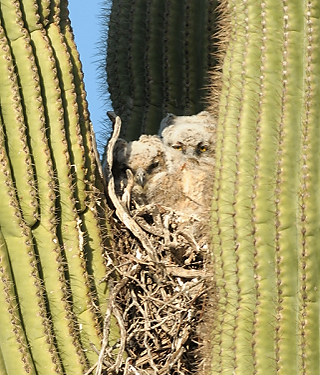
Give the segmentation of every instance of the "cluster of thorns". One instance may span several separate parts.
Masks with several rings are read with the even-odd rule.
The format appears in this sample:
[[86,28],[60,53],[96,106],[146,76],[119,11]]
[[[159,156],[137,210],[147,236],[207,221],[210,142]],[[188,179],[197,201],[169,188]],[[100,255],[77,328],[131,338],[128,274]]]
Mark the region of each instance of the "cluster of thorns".
[[[107,148],[107,189],[110,202],[114,209],[112,224],[114,237],[112,252],[106,255],[115,276],[109,299],[109,305],[104,324],[104,340],[95,374],[128,374],[132,375],[163,374],[183,374],[202,373],[205,361],[204,355],[207,338],[204,327],[209,296],[209,285],[213,285],[210,278],[208,248],[206,241],[195,239],[186,229],[193,225],[191,216],[188,221],[170,208],[154,204],[138,207],[131,205],[124,205],[115,193],[112,171],[113,159],[113,147],[119,135],[121,124],[118,116],[114,125],[114,131]],[[113,343],[110,334],[111,316],[116,318],[120,331],[120,339]]]

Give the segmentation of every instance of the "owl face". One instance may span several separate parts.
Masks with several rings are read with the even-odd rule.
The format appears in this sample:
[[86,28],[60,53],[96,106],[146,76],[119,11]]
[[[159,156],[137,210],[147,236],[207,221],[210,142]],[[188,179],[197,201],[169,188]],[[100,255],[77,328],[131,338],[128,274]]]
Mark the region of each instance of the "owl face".
[[127,149],[127,167],[130,168],[133,173],[135,182],[140,186],[144,187],[147,182],[153,177],[160,172],[165,171],[165,154],[163,145],[159,137],[156,136],[142,135],[138,141],[134,141],[129,143]]
[[195,135],[195,129],[188,127],[183,127],[183,129],[179,129],[179,126],[174,126],[171,141],[170,139],[167,145],[180,152],[187,157],[191,157],[198,158],[207,156],[214,151],[212,141],[209,133],[199,132],[197,128]]
[[[209,125],[201,123],[196,124],[179,122],[165,128],[162,133],[163,143],[167,146],[171,148],[177,157],[181,157],[189,161],[197,163],[201,161],[209,161],[209,159],[213,158],[215,149],[214,144],[214,128]],[[178,155],[179,152],[181,156]]]

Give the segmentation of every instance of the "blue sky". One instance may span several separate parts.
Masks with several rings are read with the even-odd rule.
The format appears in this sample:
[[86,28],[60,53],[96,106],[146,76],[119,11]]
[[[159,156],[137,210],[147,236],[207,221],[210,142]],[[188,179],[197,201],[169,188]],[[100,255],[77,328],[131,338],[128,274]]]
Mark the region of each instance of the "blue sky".
[[104,90],[106,92],[102,96],[101,87],[101,83],[98,78],[98,61],[103,57],[99,53],[99,44],[101,45],[103,30],[101,17],[103,7],[112,0],[69,0],[69,9],[71,22],[75,36],[75,40],[79,51],[84,73],[85,85],[91,118],[98,142],[101,142],[104,120],[106,119],[106,111],[111,110],[112,108],[107,96],[106,86]]

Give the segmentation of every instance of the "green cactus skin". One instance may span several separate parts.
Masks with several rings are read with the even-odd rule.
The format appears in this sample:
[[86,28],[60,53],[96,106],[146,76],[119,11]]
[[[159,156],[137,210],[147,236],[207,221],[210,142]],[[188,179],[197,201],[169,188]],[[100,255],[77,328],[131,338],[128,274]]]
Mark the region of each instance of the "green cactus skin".
[[[0,75],[3,77],[11,77],[0,85],[1,102],[3,121],[7,123],[17,122],[19,125],[6,128],[6,135],[8,142],[8,151],[10,155],[12,166],[15,171],[15,182],[17,189],[24,194],[20,196],[21,204],[21,208],[24,214],[24,219],[31,225],[35,225],[38,215],[38,207],[36,193],[36,183],[34,177],[33,162],[30,153],[29,146],[26,139],[23,109],[18,89],[20,84],[14,71],[14,63],[11,56],[11,53],[7,38],[11,37],[14,41],[11,46],[12,51],[23,50],[25,54],[30,56],[30,48],[28,48],[26,40],[23,37],[23,31],[18,23],[13,22],[9,22],[6,35],[3,28],[7,25],[0,25],[0,40],[1,50]],[[15,5],[4,4],[4,17],[15,20],[16,16],[17,18]],[[18,61],[21,57],[18,51],[17,56]],[[30,69],[31,61],[27,59]]]
[[[82,374],[97,361],[102,337],[102,319],[106,308],[108,293],[106,282],[100,282],[107,272],[102,255],[107,245],[106,206],[102,181],[98,171],[94,147],[95,142],[86,102],[81,66],[68,19],[67,1],[0,0],[0,126],[0,186],[0,325],[5,328],[0,331],[0,371],[2,375],[27,374]],[[111,329],[113,337],[119,337],[117,327],[112,322]]]
[[[73,68],[74,85],[75,93],[82,100],[77,100],[78,111],[82,116],[78,116],[79,126],[78,125],[77,141],[71,144],[73,148],[81,146],[83,157],[84,180],[86,183],[85,211],[80,212],[80,217],[83,223],[84,229],[86,226],[91,229],[84,230],[86,236],[84,244],[85,253],[91,254],[91,258],[87,260],[87,266],[90,278],[94,283],[94,288],[98,294],[99,304],[102,314],[106,312],[107,307],[106,290],[106,282],[101,283],[101,280],[105,278],[106,269],[101,260],[105,248],[109,246],[109,240],[106,236],[109,231],[105,213],[107,209],[104,193],[104,185],[96,163],[91,162],[97,157],[94,152],[96,145],[92,124],[89,120],[89,113],[88,111],[81,64],[79,55],[76,48],[72,31],[69,24],[67,22],[64,28],[65,41]],[[97,223],[100,223],[101,228],[96,228]],[[76,175],[79,182],[79,175]],[[90,158],[84,156],[88,154]],[[90,232],[90,237],[87,236]]]
[[[32,352],[35,357],[39,356],[37,367],[41,373],[50,372],[62,373],[59,359],[53,345],[53,338],[46,311],[43,287],[38,272],[36,255],[33,248],[33,241],[30,229],[22,218],[12,179],[8,157],[5,154],[5,147],[3,137],[1,143],[2,156],[1,161],[1,192],[3,196],[0,204],[1,220],[1,231],[3,238],[8,250],[15,286],[17,290],[17,298],[26,333],[27,339],[30,345]],[[3,347],[7,345],[7,342],[2,342]],[[1,315],[1,321],[4,319]],[[6,361],[10,361],[10,357]]]
[[[30,353],[28,349],[27,342],[24,331],[23,332],[19,311],[17,308],[17,301],[15,297],[14,285],[8,253],[5,241],[4,240],[2,234],[0,234],[0,273],[1,281],[0,304],[1,328],[0,333],[1,359],[0,370],[1,374],[12,373],[20,374],[27,373],[34,374],[36,373]],[[4,360],[9,358],[15,358],[15,360]]]
[[220,102],[213,208],[213,248],[218,300],[213,336],[212,374],[320,374],[319,353],[319,322],[320,280],[319,267],[320,219],[318,190],[320,174],[319,163],[320,130],[319,123],[319,54],[320,2],[292,0],[275,1],[231,0],[224,4],[230,11],[230,26],[229,43],[223,67],[223,87]]
[[218,2],[214,0],[204,0],[200,2],[195,0],[182,1],[138,0],[114,0],[112,4],[109,20],[109,24],[106,68],[108,77],[108,84],[112,102],[115,111],[122,119],[122,136],[129,140],[135,139],[142,133],[152,134],[157,133],[161,119],[169,112],[179,115],[197,113],[204,109],[205,103],[204,99],[207,94],[206,87],[209,82],[207,72],[214,66],[216,62],[212,54],[214,50],[211,40],[214,30],[214,12]]

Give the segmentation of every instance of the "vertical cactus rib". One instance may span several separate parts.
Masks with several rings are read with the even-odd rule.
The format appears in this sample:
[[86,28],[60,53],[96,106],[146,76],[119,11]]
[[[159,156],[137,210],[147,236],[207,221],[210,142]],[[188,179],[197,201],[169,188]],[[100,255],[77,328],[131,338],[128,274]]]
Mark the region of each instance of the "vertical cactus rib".
[[[83,233],[81,229],[81,220],[78,215],[72,176],[71,173],[70,157],[66,135],[64,110],[60,96],[61,90],[59,77],[62,73],[55,69],[55,74],[54,81],[49,80],[46,82],[47,76],[42,77],[45,83],[44,87],[50,88],[51,100],[47,104],[48,121],[50,125],[50,145],[59,183],[59,190],[60,212],[61,217],[58,230],[58,235],[59,241],[63,247],[68,265],[68,276],[72,293],[73,311],[77,316],[82,342],[87,351],[86,354],[92,364],[96,360],[96,354],[92,352],[90,344],[91,341],[98,349],[100,344],[97,336],[95,315],[91,310],[92,302],[90,298],[91,291],[85,266],[83,242]],[[55,47],[55,53],[58,53],[56,49],[66,48],[60,46],[61,40],[58,26],[54,24],[50,24],[48,28],[48,35],[51,45]],[[56,91],[56,97],[52,94]]]
[[[114,104],[114,109],[117,114],[122,113],[122,116],[128,117],[128,121],[130,121],[130,113],[133,105],[131,97],[132,87],[132,76],[130,62],[132,58],[130,54],[132,46],[131,40],[132,36],[131,27],[132,29],[132,22],[131,20],[133,12],[132,7],[133,2],[124,0],[112,1],[112,7],[110,12],[107,47],[108,53],[106,60],[106,70],[108,71],[107,80],[109,87],[113,88],[110,92],[110,98]],[[122,136],[126,136],[126,128],[122,127]],[[126,48],[121,48],[121,46],[126,46]]]
[[[57,343],[65,370],[67,374],[83,372],[85,368],[86,362],[77,331],[75,322],[76,318],[73,313],[70,303],[68,300],[69,292],[67,282],[64,275],[65,271],[64,260],[61,254],[61,250],[57,236],[56,202],[58,198],[55,192],[58,188],[55,178],[51,156],[51,151],[48,143],[45,125],[37,129],[34,123],[30,131],[31,137],[35,142],[33,149],[35,157],[38,181],[39,196],[41,217],[40,225],[33,230],[37,248],[41,261],[43,275]],[[45,76],[50,80],[54,81],[54,77],[55,65],[49,41],[44,30],[32,32],[32,39],[41,81],[49,86],[43,78]],[[45,105],[51,105],[47,101]],[[36,52],[41,51],[41,54]]]
[[[209,84],[207,87],[208,93],[206,98],[207,100],[207,110],[209,111],[217,117],[220,112],[220,100],[223,83],[222,77],[222,73],[225,57],[230,40],[231,30],[231,14],[228,0],[218,0],[214,1],[210,0],[209,4],[208,29],[210,33],[208,36],[208,49],[209,53],[207,57],[208,61],[208,67],[206,72],[209,76]],[[215,64],[211,62],[216,60]]]
[[[270,14],[265,2],[261,2],[260,15],[260,45],[261,53],[258,98],[258,120],[256,126],[256,144],[254,162],[254,167],[252,205],[252,219],[254,236],[253,240],[254,248],[254,267],[256,302],[253,325],[253,357],[254,373],[261,374],[267,371],[274,372],[276,367],[275,348],[275,323],[277,297],[276,292],[276,280],[274,246],[275,231],[274,224],[274,213],[275,209],[273,199],[276,158],[276,144],[274,140],[278,138],[278,129],[277,118],[273,117],[276,112],[274,91],[280,88],[273,84],[274,90],[270,91],[271,83],[276,82],[277,66],[281,64],[277,59],[277,55],[274,59],[271,54],[275,46],[281,46],[281,41],[277,35],[273,36],[270,32],[273,28],[273,23],[281,22],[281,6],[277,6],[277,17]],[[270,323],[266,326],[268,319]],[[264,352],[264,356],[260,355]]]
[[319,67],[320,57],[319,50],[320,40],[319,36],[320,28],[319,18],[320,14],[320,3],[307,0],[305,4],[305,27],[306,33],[304,54],[305,64],[304,85],[305,89],[304,104],[304,113],[302,125],[302,133],[301,146],[302,154],[301,158],[300,193],[300,221],[301,241],[300,268],[300,300],[301,358],[301,374],[320,374],[319,353],[320,338],[319,333],[319,302],[320,298],[319,284],[320,284],[318,267],[319,263],[319,222],[320,218],[319,205],[319,168],[316,155],[319,154],[320,141],[319,124],[320,119],[318,107],[319,103]]
[[[278,295],[277,308],[277,368],[279,374],[294,373],[298,372],[298,350],[300,345],[297,339],[298,303],[298,251],[297,244],[298,230],[297,226],[298,220],[298,204],[299,174],[300,166],[298,162],[300,151],[300,141],[297,137],[301,130],[302,107],[303,67],[303,48],[304,38],[303,33],[304,15],[303,4],[295,3],[290,4],[287,0],[283,0],[283,33],[282,86],[278,140],[276,190],[276,241],[275,245],[276,249]],[[290,77],[295,77],[293,81]]]
[[40,24],[44,26],[45,27],[47,26],[49,22],[50,10],[50,6],[51,0],[38,0],[38,6],[39,20]]
[[[146,0],[132,0],[132,26],[131,33],[132,31],[131,40],[132,45],[131,48],[131,57],[130,61],[132,78],[132,99],[134,106],[130,117],[133,125],[135,124],[141,129],[143,122],[144,106],[146,98],[144,75],[145,60],[144,58],[145,54],[146,32]],[[137,133],[137,130],[130,127],[127,131],[128,136],[134,137],[134,133]]]
[[[190,91],[191,87],[190,83],[193,81],[195,72],[193,70],[191,65],[192,57],[190,53],[193,49],[197,47],[193,42],[193,37],[194,33],[196,34],[196,30],[191,27],[189,32],[188,28],[193,22],[193,15],[195,15],[198,9],[201,8],[201,4],[198,3],[198,7],[191,1],[185,1],[184,8],[185,6],[185,10],[184,41],[183,54],[185,65],[184,83],[182,86],[184,89],[184,98],[185,104],[187,111],[192,113],[192,100]],[[200,47],[201,43],[201,38],[198,37],[197,43]],[[195,86],[195,90],[197,90],[197,86]],[[197,25],[193,25],[194,27]]]
[[[104,237],[105,233],[100,233],[104,231],[106,232],[106,228],[103,228],[99,215],[93,202],[90,205],[86,214],[81,216],[83,224],[84,232],[86,233],[85,238],[85,253],[92,253],[92,256],[88,259],[87,264],[88,271],[91,276],[94,283],[94,289],[97,294],[97,296],[100,314],[105,314],[107,308],[108,288],[106,281],[104,281],[106,273],[106,267],[101,260],[103,260],[102,253],[98,251],[94,251],[91,249],[105,249],[106,245],[106,240]],[[95,198],[95,203],[102,198],[94,194]],[[90,233],[90,237],[89,239],[88,233]],[[97,229],[98,226],[99,232]]]
[[[93,163],[86,159],[84,154],[89,148],[90,152],[93,152],[92,139],[94,137],[92,125],[90,122],[89,116],[88,105],[86,99],[86,94],[84,86],[82,67],[79,54],[74,40],[74,36],[70,24],[66,23],[62,30],[62,32],[72,67],[73,82],[76,99],[76,107],[79,113],[77,116],[78,121],[76,125],[77,146],[76,146],[71,143],[71,147],[78,147],[81,151],[81,154],[78,150],[79,155],[77,159],[83,171],[84,175],[80,174],[78,179],[83,178],[83,182],[87,184],[89,180],[94,181],[96,163]],[[86,190],[89,188],[86,184]],[[82,153],[82,158],[79,157]]]
[[[205,84],[208,73],[207,57],[210,53],[207,47],[207,37],[210,33],[207,28],[207,20],[210,7],[207,0],[201,2],[194,0],[185,1],[184,42],[183,52],[185,65],[184,74],[184,84],[181,86],[184,87],[184,103],[187,113],[199,113],[203,108],[203,104],[199,99],[199,95],[203,96],[205,91]],[[199,57],[203,61],[199,70],[198,65]]]
[[[234,363],[233,346],[235,327],[235,320],[237,303],[238,297],[236,296],[237,290],[236,257],[234,251],[234,237],[232,212],[234,211],[230,197],[235,181],[232,177],[232,172],[236,167],[235,159],[231,159],[229,153],[224,154],[221,151],[226,149],[231,138],[233,141],[237,136],[237,127],[229,128],[226,122],[228,109],[234,105],[235,111],[234,118],[238,118],[236,110],[239,105],[234,101],[234,97],[239,97],[240,91],[238,87],[230,85],[234,73],[242,68],[234,58],[237,54],[234,41],[235,37],[241,35],[237,18],[235,16],[232,32],[230,35],[230,47],[228,51],[228,56],[225,67],[225,77],[220,106],[221,110],[220,115],[220,120],[221,126],[217,133],[217,147],[215,171],[216,175],[215,178],[216,182],[215,186],[213,208],[213,235],[215,274],[215,279],[217,284],[218,304],[218,308],[217,319],[213,336],[214,343],[213,348],[213,356],[214,362],[212,368],[212,372],[218,374],[224,373],[232,368]],[[244,13],[238,11],[236,4],[230,4],[230,12],[239,16]]]
[[182,106],[184,82],[184,78],[183,74],[184,64],[183,55],[180,42],[183,41],[184,19],[184,11],[185,11],[183,2],[169,0],[166,2],[165,27],[165,35],[164,58],[163,67],[164,65],[165,97],[165,110],[170,113],[181,114],[183,113]]
[[85,168],[84,151],[82,144],[82,137],[80,131],[79,116],[77,99],[77,95],[75,90],[73,69],[75,69],[71,61],[67,46],[62,33],[52,25],[49,32],[49,39],[50,37],[50,31],[55,29],[55,33],[52,33],[53,38],[55,38],[53,43],[54,47],[54,55],[57,62],[57,74],[60,84],[62,104],[64,111],[64,132],[68,143],[67,147],[70,160],[71,174],[73,189],[76,201],[77,209],[82,212],[85,208],[86,188],[85,176],[86,172]]
[[37,359],[37,370],[39,374],[62,373],[60,361],[54,344],[54,340],[48,318],[45,303],[43,286],[39,277],[38,270],[38,263],[34,253],[33,244],[33,239],[30,230],[25,223],[20,212],[15,189],[13,185],[8,158],[5,150],[4,135],[1,131],[0,138],[1,153],[0,174],[0,189],[2,197],[0,201],[0,217],[1,229],[4,240],[10,252],[9,256],[17,292],[17,298],[28,342],[32,352],[32,356]]
[[38,5],[37,0],[23,0],[23,2],[20,1],[20,9],[22,14],[22,18],[24,22],[24,24],[27,30],[31,33],[35,30],[41,29],[43,27],[42,26],[40,22],[40,16],[38,10]]
[[158,124],[159,118],[163,114],[162,106],[157,105],[159,103],[163,103],[163,65],[162,67],[163,52],[162,48],[159,48],[158,41],[163,39],[163,34],[164,20],[157,15],[164,14],[165,8],[165,3],[161,0],[147,0],[146,34],[145,72],[146,98],[144,120],[144,127],[143,131],[149,134],[154,130],[154,124]]
[[[92,285],[97,296],[101,313],[104,314],[107,302],[107,289],[106,282],[101,282],[106,273],[106,267],[103,260],[103,254],[106,244],[106,239],[103,234],[106,230],[97,210],[97,206],[106,208],[102,198],[101,191],[105,191],[99,175],[98,166],[99,160],[96,160],[95,147],[96,142],[94,136],[92,125],[89,120],[89,114],[87,106],[85,89],[84,88],[82,68],[72,32],[69,23],[63,28],[63,33],[73,67],[74,84],[77,97],[77,104],[78,110],[82,115],[79,119],[78,143],[83,147],[83,168],[85,173],[83,177],[86,184],[86,192],[85,209],[80,217],[84,226],[91,229],[84,230],[87,238],[87,233],[90,233],[90,239],[85,240],[85,248],[87,254],[91,254],[90,261],[88,259],[87,269],[94,285]],[[90,159],[84,157],[84,155],[90,155]]]
[[[36,374],[36,373],[23,329],[19,311],[17,307],[17,301],[15,296],[14,283],[11,270],[10,262],[6,245],[1,232],[0,235],[0,313],[1,319],[0,342],[0,348],[3,365],[3,369],[0,367],[1,374],[8,374],[8,375],[28,373],[29,374]],[[3,162],[0,159],[0,164]]]
[[[36,183],[34,177],[33,163],[26,134],[25,114],[21,99],[21,95],[18,89],[19,85],[15,63],[9,43],[2,24],[0,23],[0,77],[11,77],[5,81],[0,85],[1,107],[2,117],[5,124],[13,123],[17,126],[6,126],[5,130],[7,139],[9,157],[14,171],[15,186],[17,190],[19,199],[19,203],[23,213],[23,218],[31,226],[35,224],[38,218],[38,208],[36,188]],[[26,32],[22,30],[20,35],[15,31],[9,29],[8,34],[18,39],[14,40],[15,44],[23,44],[22,48],[28,49],[23,37]],[[9,4],[5,8],[9,14],[5,14],[8,18],[11,27],[12,20],[16,20],[16,12],[17,8]],[[17,22],[17,28],[21,29]]]
[[50,23],[53,23],[57,25],[60,23],[61,19],[61,4],[65,3],[66,0],[50,0],[50,12],[49,19]]
[[[249,62],[260,56],[252,48],[257,42],[257,33],[253,32],[257,27],[257,23],[248,23],[251,15],[259,22],[253,10],[249,1],[243,1],[242,8],[236,7],[235,12],[243,14],[243,30],[244,34],[240,80],[241,84],[239,97],[246,99],[241,101],[237,121],[237,134],[235,140],[236,148],[235,157],[236,171],[233,203],[234,207],[233,218],[234,236],[236,256],[237,289],[238,301],[235,324],[234,341],[234,352],[235,360],[234,365],[238,373],[253,373],[253,355],[251,337],[253,330],[253,314],[257,298],[251,294],[255,287],[253,266],[254,262],[253,227],[251,212],[246,209],[251,206],[251,198],[253,191],[251,184],[251,178],[254,174],[254,165],[248,162],[248,158],[254,158],[256,145],[256,139],[252,129],[258,118],[257,92],[258,88],[253,79],[259,77],[259,69]],[[246,77],[250,77],[253,82],[247,84]]]

